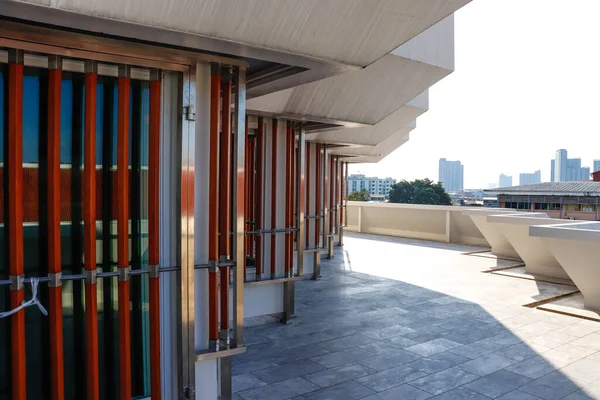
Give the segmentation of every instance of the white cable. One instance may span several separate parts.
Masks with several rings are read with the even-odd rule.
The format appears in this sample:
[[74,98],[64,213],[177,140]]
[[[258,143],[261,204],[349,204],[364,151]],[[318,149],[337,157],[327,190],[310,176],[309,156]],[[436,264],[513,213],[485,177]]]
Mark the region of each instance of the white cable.
[[27,301],[22,301],[21,305],[20,305],[12,310],[0,313],[0,319],[7,317],[25,308],[31,306],[36,305],[45,316],[49,315],[47,311],[37,298],[37,291],[39,282],[39,278],[31,278],[30,281],[32,293],[32,298]]

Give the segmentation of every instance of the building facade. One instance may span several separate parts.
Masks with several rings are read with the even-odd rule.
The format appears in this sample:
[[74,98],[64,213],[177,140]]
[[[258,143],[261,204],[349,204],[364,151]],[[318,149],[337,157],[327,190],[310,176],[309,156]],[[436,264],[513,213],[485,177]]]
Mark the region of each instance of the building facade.
[[513,208],[520,211],[545,213],[552,218],[600,221],[599,211],[600,199],[600,182],[589,182],[553,182],[518,186],[494,190],[498,198],[498,207],[503,208]]
[[555,159],[551,163],[551,181],[554,182],[581,181],[590,179],[590,167],[582,167],[580,158],[569,159],[568,156],[567,150],[563,149],[556,150]]
[[498,186],[499,188],[508,187],[512,186],[512,176],[508,176],[504,174],[501,174],[499,177],[499,181]]
[[519,185],[527,185],[541,183],[541,172],[542,171],[538,170],[533,173],[521,173],[519,177]]
[[[232,360],[247,351],[243,326],[254,317],[274,315],[287,323],[294,314],[295,281],[318,277],[320,254],[343,242],[345,208],[343,183],[350,162],[376,162],[406,142],[419,116],[428,110],[428,88],[454,71],[454,12],[471,1],[429,2],[416,8],[413,0],[396,0],[378,8],[363,0],[348,7],[338,2],[283,2],[277,1],[197,0],[180,7],[168,7],[163,0],[128,0],[125,8],[118,2],[3,1],[0,13],[0,312],[15,312],[0,319],[0,399],[184,399],[211,400],[236,398],[232,391]],[[37,286],[40,301],[48,311],[47,318],[35,307],[19,308]],[[297,395],[289,388],[275,397],[286,398]]]
[[392,185],[396,183],[396,180],[389,177],[385,178],[367,177],[362,174],[353,174],[348,176],[348,194],[365,190],[372,195],[382,195],[386,197],[388,196]]
[[593,163],[593,171],[591,172],[595,172],[600,171],[600,160],[594,160]]
[[453,192],[458,191],[464,189],[464,167],[460,161],[449,161],[442,157],[439,161],[439,181],[447,192]]

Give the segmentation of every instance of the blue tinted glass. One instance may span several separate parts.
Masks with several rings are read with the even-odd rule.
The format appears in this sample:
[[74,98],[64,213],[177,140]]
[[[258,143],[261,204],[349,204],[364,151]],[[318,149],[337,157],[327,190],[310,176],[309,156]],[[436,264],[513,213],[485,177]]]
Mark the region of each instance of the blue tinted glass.
[[23,163],[39,163],[39,139],[40,87],[40,80],[38,76],[25,76],[23,84]]
[[5,161],[4,160],[4,117],[4,74],[0,71],[0,163]]
[[73,84],[71,80],[63,80],[61,86],[61,115],[60,128],[61,132],[60,141],[60,162],[63,164],[70,164],[72,161],[72,124],[73,102]]
[[96,106],[96,165],[102,165],[102,152],[103,146],[102,142],[103,138],[103,125],[104,121],[103,117],[104,103],[104,86],[101,82],[97,85]]

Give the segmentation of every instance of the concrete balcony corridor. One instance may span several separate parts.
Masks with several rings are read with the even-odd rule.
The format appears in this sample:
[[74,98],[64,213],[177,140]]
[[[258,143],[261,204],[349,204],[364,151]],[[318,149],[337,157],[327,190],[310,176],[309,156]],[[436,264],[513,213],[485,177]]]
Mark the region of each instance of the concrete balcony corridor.
[[505,400],[566,399],[600,399],[600,323],[552,313],[525,306],[576,291],[573,286],[549,283],[487,273],[493,269],[514,266],[517,262],[498,260],[486,254],[464,254],[484,250],[478,247],[360,234],[346,234],[344,248],[336,247],[335,259],[322,261],[322,278],[318,281],[301,281],[296,284],[296,316],[289,325],[270,323],[245,328],[247,352],[233,358],[233,381],[234,399],[256,400],[312,399],[386,399],[482,399],[497,398]]

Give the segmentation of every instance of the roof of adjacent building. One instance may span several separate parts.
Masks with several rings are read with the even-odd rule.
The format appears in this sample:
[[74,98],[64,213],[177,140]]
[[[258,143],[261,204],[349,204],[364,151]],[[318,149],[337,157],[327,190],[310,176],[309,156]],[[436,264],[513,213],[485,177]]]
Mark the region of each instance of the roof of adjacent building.
[[491,189],[484,190],[487,192],[492,192],[501,195],[505,194],[516,195],[521,195],[574,196],[591,196],[595,197],[600,196],[600,182],[586,181],[572,181],[570,182],[550,182],[501,188]]

